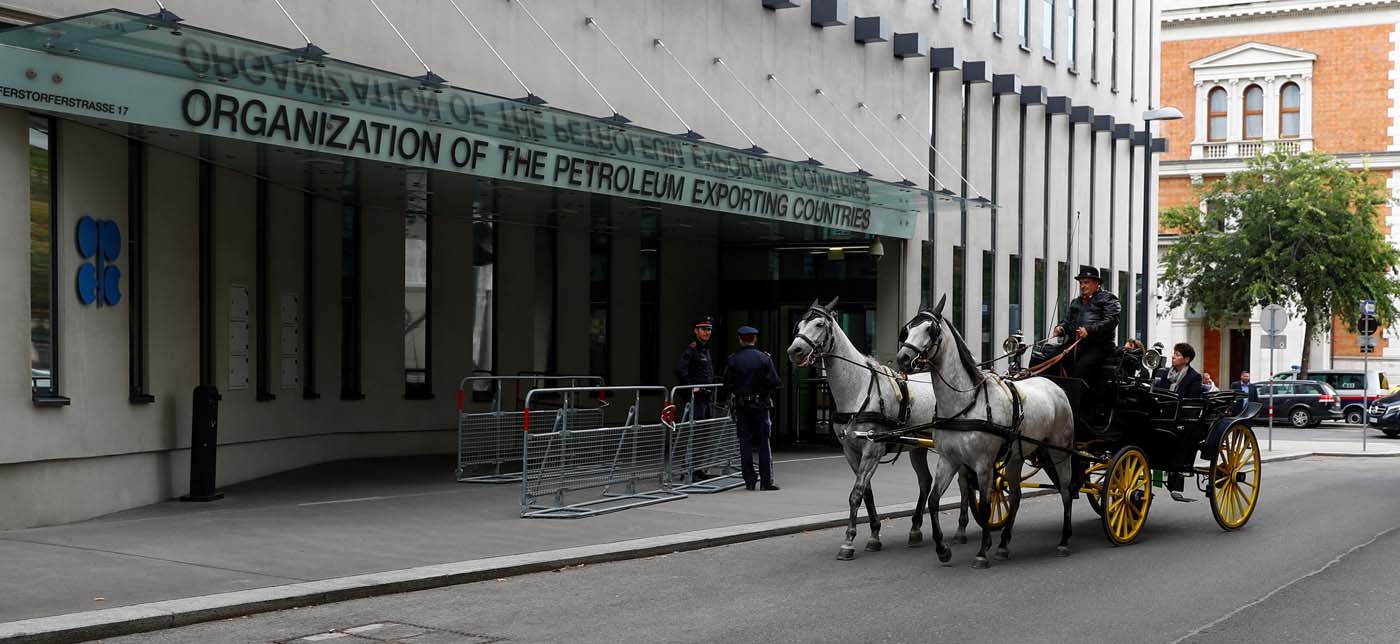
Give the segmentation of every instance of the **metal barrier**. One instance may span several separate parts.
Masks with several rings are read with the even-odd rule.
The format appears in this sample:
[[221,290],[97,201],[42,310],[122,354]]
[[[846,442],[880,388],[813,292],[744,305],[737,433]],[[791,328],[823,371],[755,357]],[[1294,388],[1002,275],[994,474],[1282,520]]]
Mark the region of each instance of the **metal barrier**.
[[[595,384],[601,386],[604,380],[599,376],[531,375],[518,376],[471,376],[461,380],[458,392],[458,449],[456,480],[460,482],[487,483],[516,483],[522,478],[518,471],[508,471],[507,465],[523,462],[524,412],[505,409],[503,403],[510,384],[517,391],[522,384],[566,384],[570,387]],[[574,404],[561,404],[560,410],[536,411],[536,423],[552,423],[550,415],[567,414],[570,428],[602,427],[605,412],[602,407],[582,408]],[[489,391],[491,404],[489,411],[468,411],[468,401]],[[477,474],[481,469],[490,469],[489,473]],[[479,388],[485,383],[486,389]]]
[[[729,490],[744,484],[739,467],[739,449],[736,424],[728,405],[720,405],[718,399],[720,384],[698,386],[679,386],[672,389],[670,394],[673,404],[680,400],[680,396],[689,395],[681,420],[676,426],[669,452],[671,479],[677,492],[709,494]],[[702,389],[709,398],[711,413],[705,418],[697,418],[694,389]],[[719,469],[722,473],[712,476],[706,470]]]
[[[534,389],[526,395],[525,410],[521,516],[527,518],[578,518],[684,498],[688,495],[670,489],[669,442],[674,431],[674,411],[668,389],[658,386],[600,387]],[[572,424],[573,414],[557,413],[546,418],[531,407],[540,396],[559,395],[565,403],[564,413],[571,402],[583,399],[583,394],[633,392],[634,398],[625,423],[616,427],[580,428]],[[655,423],[641,423],[641,397],[647,393],[664,396],[661,418]],[[602,494],[583,501],[569,502],[571,493],[600,489]]]

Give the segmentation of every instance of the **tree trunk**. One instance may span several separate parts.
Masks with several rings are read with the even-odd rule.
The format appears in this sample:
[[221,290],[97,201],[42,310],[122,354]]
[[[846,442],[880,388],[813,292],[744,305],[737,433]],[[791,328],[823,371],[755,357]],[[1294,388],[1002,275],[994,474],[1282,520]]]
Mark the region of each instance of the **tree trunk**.
[[1313,320],[1313,316],[1309,314],[1305,316],[1305,330],[1299,372],[1296,379],[1307,379],[1310,368],[1311,352],[1311,345],[1315,332],[1315,324]]

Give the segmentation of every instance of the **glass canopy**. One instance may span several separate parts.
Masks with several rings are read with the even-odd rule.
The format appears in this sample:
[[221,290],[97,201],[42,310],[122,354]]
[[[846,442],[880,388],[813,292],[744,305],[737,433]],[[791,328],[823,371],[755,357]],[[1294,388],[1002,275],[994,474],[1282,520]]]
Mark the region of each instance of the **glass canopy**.
[[[916,218],[922,213],[993,207],[986,199],[964,199],[948,191],[927,191],[907,183],[894,183],[631,125],[621,118],[597,118],[544,105],[532,97],[509,99],[450,86],[434,75],[410,77],[330,58],[314,46],[291,49],[120,10],[109,10],[0,31],[0,46],[30,51],[0,55],[0,68],[31,66],[37,53],[64,58],[74,80],[59,89],[28,73],[33,87],[0,88],[0,103],[191,131],[414,165],[420,165],[583,190],[911,239]],[[476,165],[488,154],[512,156],[514,176],[491,171],[512,166],[503,157]],[[344,138],[325,136],[337,127],[345,129]],[[101,65],[95,68],[72,67],[81,61]]]

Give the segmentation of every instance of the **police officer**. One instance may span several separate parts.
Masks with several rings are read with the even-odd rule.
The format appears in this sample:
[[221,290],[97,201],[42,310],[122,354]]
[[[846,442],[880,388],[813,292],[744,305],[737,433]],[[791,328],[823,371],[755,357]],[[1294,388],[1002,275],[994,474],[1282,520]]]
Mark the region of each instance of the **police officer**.
[[[695,322],[693,330],[695,339],[685,347],[677,360],[673,370],[678,385],[707,385],[715,382],[712,361],[708,346],[713,328],[713,321],[711,317],[705,316]],[[692,390],[693,416],[697,420],[710,418],[710,391],[696,388]]]
[[[741,348],[728,359],[724,374],[724,391],[733,394],[743,476],[748,490],[754,490],[759,483],[764,491],[780,489],[773,481],[770,443],[771,421],[769,415],[772,392],[781,384],[771,356],[756,347],[758,330],[747,325],[738,328]],[[754,474],[752,451],[755,447],[758,451],[759,469],[758,476]]]

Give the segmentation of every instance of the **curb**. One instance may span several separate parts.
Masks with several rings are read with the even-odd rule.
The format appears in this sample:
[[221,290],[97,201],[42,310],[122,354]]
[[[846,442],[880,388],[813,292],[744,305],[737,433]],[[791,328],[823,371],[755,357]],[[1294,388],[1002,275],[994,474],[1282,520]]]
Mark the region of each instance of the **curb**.
[[[121,636],[255,614],[491,580],[576,566],[650,557],[726,545],[846,525],[850,513],[842,511],[594,545],[420,567],[114,608],[0,623],[0,644],[44,644],[77,642]],[[1263,457],[1263,463],[1283,462],[1313,457],[1400,457],[1400,452],[1362,454],[1341,452],[1303,452]],[[879,507],[882,518],[904,518],[912,515],[913,502]],[[1054,494],[1054,490],[1028,490],[1022,498]],[[958,509],[958,502],[940,502],[939,511]]]

